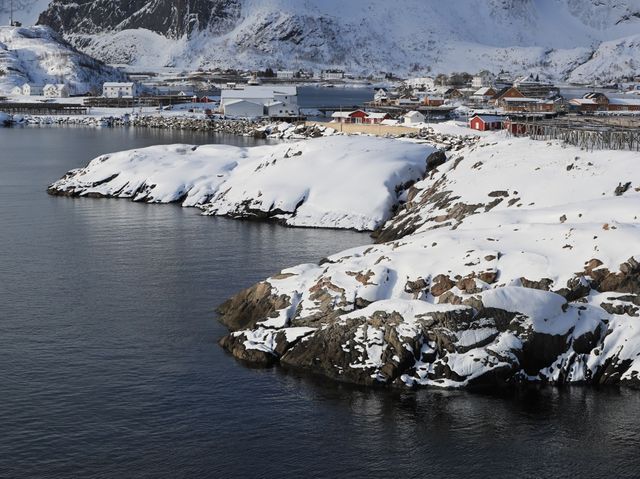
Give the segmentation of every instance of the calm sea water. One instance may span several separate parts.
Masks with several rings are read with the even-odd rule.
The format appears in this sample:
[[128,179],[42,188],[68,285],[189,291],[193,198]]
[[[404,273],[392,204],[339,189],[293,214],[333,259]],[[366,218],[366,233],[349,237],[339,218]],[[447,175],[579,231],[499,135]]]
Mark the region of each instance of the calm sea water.
[[238,363],[216,346],[225,329],[215,321],[214,307],[233,293],[288,265],[317,260],[328,253],[369,241],[366,235],[348,232],[308,230],[198,216],[197,211],[173,206],[142,205],[120,200],[71,199],[48,197],[45,186],[71,168],[81,166],[94,156],[110,151],[159,143],[233,141],[241,139],[148,130],[56,128],[0,129],[0,478],[69,478],[424,477],[500,478],[505,477],[638,477],[640,473],[640,393],[625,390],[545,389],[499,397],[440,391],[374,391],[336,385],[275,369],[251,369]]

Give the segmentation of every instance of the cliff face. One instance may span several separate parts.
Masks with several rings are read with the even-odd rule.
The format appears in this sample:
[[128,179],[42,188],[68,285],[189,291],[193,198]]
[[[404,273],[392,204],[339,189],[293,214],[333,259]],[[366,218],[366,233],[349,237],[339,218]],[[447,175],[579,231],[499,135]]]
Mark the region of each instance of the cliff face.
[[48,25],[60,32],[72,34],[90,34],[131,29],[146,29],[172,39],[176,39],[197,31],[206,30],[216,34],[224,33],[237,22],[240,12],[240,0],[188,0],[170,1],[166,0],[150,1],[138,0],[134,1],[116,0],[83,1],[75,2],[56,0],[40,15],[38,23]]
[[[511,69],[514,73],[537,72],[555,78],[569,78],[574,69],[590,60],[602,42],[618,40],[640,33],[640,1],[510,0],[491,0],[484,2],[462,0],[446,3],[436,0],[404,0],[396,2],[378,0],[346,2],[335,0],[318,1],[306,0],[182,0],[174,3],[164,0],[142,1],[105,0],[87,1],[54,0],[40,16],[39,23],[49,25],[76,45],[106,61],[124,61],[135,64],[161,63],[174,65],[247,67],[269,66],[278,68],[342,66],[356,72],[393,71],[406,72],[439,72]],[[598,66],[596,74],[607,78],[619,75],[616,64]]]

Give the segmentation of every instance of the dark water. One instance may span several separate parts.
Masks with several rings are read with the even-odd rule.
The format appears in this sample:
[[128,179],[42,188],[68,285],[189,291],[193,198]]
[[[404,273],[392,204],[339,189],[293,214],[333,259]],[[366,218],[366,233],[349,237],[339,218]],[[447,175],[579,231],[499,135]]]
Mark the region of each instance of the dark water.
[[333,385],[273,369],[251,369],[238,364],[215,344],[225,330],[214,320],[213,308],[228,296],[287,265],[316,260],[329,253],[368,241],[367,236],[345,232],[288,229],[276,226],[200,217],[195,211],[172,206],[140,205],[121,200],[64,199],[46,196],[45,186],[65,171],[107,151],[158,143],[213,141],[205,135],[147,131],[47,128],[0,130],[0,478],[50,478],[411,477],[572,477],[640,477],[640,393],[622,390],[548,389],[499,398],[444,391],[398,392],[373,391]]
[[300,108],[334,107],[338,108],[350,108],[361,105],[365,102],[373,100],[374,90],[372,86],[364,86],[360,88],[344,88],[340,87],[328,88],[320,86],[311,86],[307,87],[298,87],[299,98],[298,99]]

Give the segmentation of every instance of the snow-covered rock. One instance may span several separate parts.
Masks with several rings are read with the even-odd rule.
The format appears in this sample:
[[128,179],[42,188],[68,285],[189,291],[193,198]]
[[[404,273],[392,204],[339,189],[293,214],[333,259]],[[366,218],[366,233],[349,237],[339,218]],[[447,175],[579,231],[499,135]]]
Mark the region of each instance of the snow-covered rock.
[[[379,231],[384,243],[352,249],[326,258],[319,263],[291,267],[232,298],[220,307],[221,321],[234,332],[221,340],[222,346],[241,359],[276,362],[352,383],[418,386],[465,387],[511,384],[522,381],[640,385],[640,193],[638,153],[605,150],[589,152],[559,144],[495,135],[457,153],[409,190],[406,206]],[[289,344],[282,339],[288,328],[315,328]]]
[[374,230],[389,218],[402,200],[405,189],[424,176],[427,157],[436,150],[428,146],[371,137],[332,136],[299,142],[245,148],[225,145],[192,146],[188,145],[159,146],[105,155],[93,160],[87,167],[71,171],[49,188],[49,193],[74,196],[115,197],[155,203],[179,202],[186,206],[199,206],[206,214],[279,220],[291,226],[304,226]]
[[49,28],[40,26],[27,28],[19,27],[0,27],[0,94],[9,94],[14,87],[22,87],[25,83],[42,86],[48,83],[65,83],[73,93],[83,93],[89,91],[101,91],[103,81],[122,79],[124,74],[113,68],[109,67],[85,54],[79,52]]
[[189,0],[181,2],[179,9],[169,0],[152,0],[138,2],[54,0],[40,18],[40,23],[50,25],[83,50],[105,61],[151,67],[161,64],[191,68],[204,66],[254,69],[258,67],[319,69],[339,66],[354,73],[388,71],[407,73],[414,71],[451,72],[507,69],[516,74],[539,73],[553,78],[566,79],[581,64],[589,63],[590,79],[614,77],[630,69],[624,57],[609,56],[605,62],[589,61],[602,42],[625,42],[624,38],[640,32],[640,0],[500,0],[443,2],[439,0],[362,0],[346,2],[341,0]]

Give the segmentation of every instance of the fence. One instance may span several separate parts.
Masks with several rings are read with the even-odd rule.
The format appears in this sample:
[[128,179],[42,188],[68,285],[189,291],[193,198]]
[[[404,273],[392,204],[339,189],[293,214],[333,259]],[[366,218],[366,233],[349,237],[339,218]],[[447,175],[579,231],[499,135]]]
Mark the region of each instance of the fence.
[[539,122],[511,121],[509,128],[510,133],[515,136],[528,136],[536,140],[559,140],[575,146],[589,150],[600,149],[640,151],[640,128],[628,127],[609,123],[559,122]]
[[81,105],[75,104],[47,103],[21,103],[8,102],[4,103],[0,103],[0,111],[11,114],[51,115],[83,115],[87,113],[87,108]]

